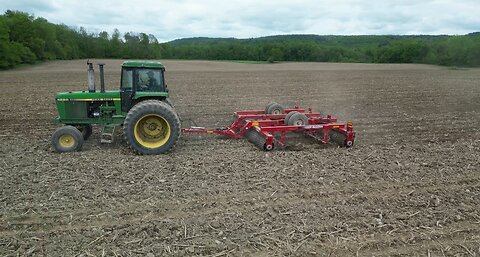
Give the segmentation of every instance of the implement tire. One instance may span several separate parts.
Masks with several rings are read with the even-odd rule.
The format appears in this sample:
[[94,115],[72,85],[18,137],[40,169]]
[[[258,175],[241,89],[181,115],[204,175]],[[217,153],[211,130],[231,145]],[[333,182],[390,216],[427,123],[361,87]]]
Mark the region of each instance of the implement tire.
[[295,113],[299,113],[296,111],[291,111],[293,112],[289,112],[288,115],[287,113],[284,119],[284,123],[285,125],[289,125],[288,122],[291,116],[295,114]]
[[146,100],[137,104],[131,108],[126,117],[123,124],[124,136],[127,143],[137,154],[144,155],[150,155],[166,153],[172,149],[176,143],[180,135],[180,121],[174,109],[166,103],[158,100]]
[[284,112],[284,107],[281,105],[277,103],[273,103],[269,105],[268,105],[266,109],[266,114],[283,114]]
[[304,126],[309,124],[308,122],[308,118],[304,113],[294,112],[292,113],[294,114],[289,115],[288,120],[286,118],[286,125],[291,126]]
[[264,113],[267,114],[269,107],[275,104],[278,104],[275,102],[269,102],[271,103],[267,104],[264,110]]

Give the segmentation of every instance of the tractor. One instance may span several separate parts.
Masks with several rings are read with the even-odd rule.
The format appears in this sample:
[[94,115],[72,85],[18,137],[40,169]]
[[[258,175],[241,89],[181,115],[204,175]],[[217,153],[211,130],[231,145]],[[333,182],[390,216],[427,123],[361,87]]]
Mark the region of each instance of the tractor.
[[58,93],[55,98],[58,112],[57,122],[65,125],[54,132],[52,139],[52,145],[57,152],[66,152],[79,151],[84,143],[92,133],[92,125],[102,125],[102,130],[100,138],[101,143],[110,143],[114,141],[116,127],[123,127],[123,134],[126,142],[137,154],[144,155],[165,153],[172,149],[181,134],[189,134],[198,133],[213,134],[236,138],[244,137],[262,150],[269,151],[273,150],[275,146],[286,147],[286,133],[302,133],[306,136],[324,144],[335,142],[341,146],[350,147],[354,145],[355,133],[351,122],[343,123],[330,115],[324,116],[309,109],[302,109],[297,106],[293,108],[287,108],[275,102],[268,104],[264,110],[252,110],[238,111],[234,113],[235,121],[228,127],[212,129],[200,127],[181,128],[180,118],[169,99],[169,94],[164,75],[165,67],[160,62],[127,61],[122,64],[120,91],[105,91],[104,74],[104,64],[99,64],[100,74],[100,91],[96,90],[93,64],[88,61],[88,91]]
[[179,138],[181,127],[179,118],[170,100],[167,85],[165,81],[165,67],[159,62],[127,61],[122,64],[120,90],[116,91],[106,91],[104,80],[104,64],[99,64],[100,76],[100,91],[96,90],[93,64],[87,61],[88,91],[70,92],[57,93],[55,99],[59,116],[55,121],[66,125],[57,129],[52,136],[52,145],[57,152],[66,152],[79,151],[84,143],[92,133],[92,125],[102,125],[101,142],[110,143],[114,140],[115,130],[118,126],[123,126],[123,134],[128,145],[138,154],[159,154],[168,152],[175,144]]

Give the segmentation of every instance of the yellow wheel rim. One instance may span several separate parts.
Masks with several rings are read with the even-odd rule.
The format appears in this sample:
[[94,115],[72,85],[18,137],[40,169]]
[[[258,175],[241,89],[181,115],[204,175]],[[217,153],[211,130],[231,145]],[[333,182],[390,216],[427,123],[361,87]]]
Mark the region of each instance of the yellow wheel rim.
[[169,124],[162,116],[154,114],[149,114],[140,118],[136,123],[134,129],[134,134],[136,141],[144,147],[149,148],[157,148],[163,146],[168,140],[170,136],[170,128]]
[[73,147],[75,143],[75,139],[72,135],[66,134],[60,136],[59,141],[60,146],[64,148],[68,148]]

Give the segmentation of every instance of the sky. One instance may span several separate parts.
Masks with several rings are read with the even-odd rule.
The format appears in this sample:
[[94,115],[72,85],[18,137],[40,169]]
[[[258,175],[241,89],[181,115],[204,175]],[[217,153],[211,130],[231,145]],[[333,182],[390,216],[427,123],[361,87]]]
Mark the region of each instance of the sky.
[[17,10],[32,14],[36,17],[42,17],[53,23],[66,25],[77,28],[84,27],[88,32],[97,33],[104,31],[111,33],[116,27],[121,33],[130,32],[141,32],[153,35],[161,42],[190,37],[225,37],[248,38],[284,34],[351,35],[373,35],[388,34],[401,35],[422,34],[437,35],[441,34],[460,35],[480,31],[480,0],[271,0],[136,0],[132,1],[110,0],[0,0],[0,11]]

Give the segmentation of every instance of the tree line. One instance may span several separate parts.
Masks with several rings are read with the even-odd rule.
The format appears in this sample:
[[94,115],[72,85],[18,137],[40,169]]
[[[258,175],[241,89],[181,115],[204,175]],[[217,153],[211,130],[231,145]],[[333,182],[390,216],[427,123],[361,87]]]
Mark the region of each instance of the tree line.
[[83,28],[74,28],[61,24],[54,24],[41,17],[36,17],[24,12],[8,10],[0,18],[0,69],[7,69],[22,64],[32,64],[40,61],[88,58],[156,59],[189,59],[267,61],[271,62],[284,61],[339,62],[390,63],[420,63],[462,66],[480,66],[480,32],[459,36],[427,36],[330,36],[308,35],[285,35],[246,39],[224,38],[191,38],[175,40],[165,43],[159,43],[155,36],[150,34],[129,32],[122,34],[116,29],[110,34],[105,31],[98,33],[89,33]]
[[6,11],[0,18],[0,68],[11,68],[19,64],[32,64],[39,61],[54,60],[63,60],[87,58],[123,58],[156,59],[161,58],[162,47],[154,36],[143,33],[137,33],[129,32],[122,35],[115,29],[111,35],[104,31],[97,34],[93,33],[88,33],[82,26],[78,29],[69,27],[65,25],[54,24],[41,17],[37,18],[27,13],[16,11]]
[[274,36],[250,39],[198,38],[182,39],[169,42],[163,48],[164,57],[176,59],[239,60],[268,61],[272,62],[279,61],[335,62],[391,63],[419,63],[456,66],[480,66],[480,33],[472,33],[467,35],[457,36],[431,36],[427,35],[417,36],[332,36],[306,35],[288,35]]

